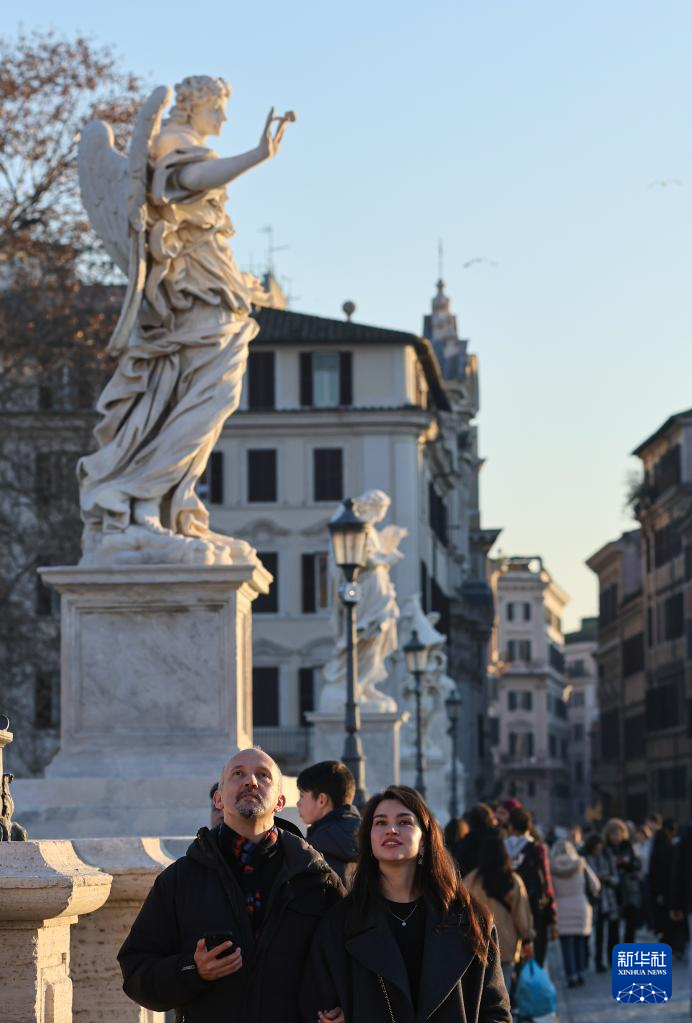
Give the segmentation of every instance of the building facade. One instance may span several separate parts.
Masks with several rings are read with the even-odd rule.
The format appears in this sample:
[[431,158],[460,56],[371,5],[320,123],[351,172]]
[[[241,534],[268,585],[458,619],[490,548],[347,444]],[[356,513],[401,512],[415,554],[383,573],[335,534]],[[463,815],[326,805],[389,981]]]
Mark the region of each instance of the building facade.
[[[214,529],[250,540],[275,578],[270,595],[255,602],[253,618],[255,736],[290,771],[310,759],[311,731],[305,715],[317,706],[322,667],[330,658],[334,645],[328,551],[328,523],[340,501],[374,488],[392,497],[389,520],[408,529],[400,548],[406,557],[392,571],[400,608],[417,592],[425,611],[437,615],[436,628],[448,638],[448,673],[458,686],[464,709],[459,727],[460,755],[465,767],[465,799],[473,799],[487,777],[489,749],[485,733],[487,646],[492,618],[492,597],[485,579],[486,553],[498,532],[481,529],[478,493],[480,465],[474,419],[478,409],[477,361],[456,334],[456,325],[441,283],[427,325],[432,338],[274,309],[259,312],[260,333],[252,344],[240,410],[227,422],[210,464],[206,482]],[[403,707],[402,690],[407,682],[402,657],[395,657],[389,682],[383,685]],[[401,646],[410,638],[400,634]]]
[[597,686],[598,716],[592,732],[592,784],[594,803],[603,819],[616,815],[641,822],[646,814],[648,791],[646,756],[645,679],[640,530],[631,530],[603,547],[587,560],[587,565],[597,574],[599,589],[599,609],[596,656],[598,677]]
[[646,725],[646,750],[649,806],[666,816],[687,821],[692,810],[692,419],[692,409],[672,416],[633,452],[641,459],[643,470],[642,486],[634,509],[641,527],[642,551],[642,598],[645,674],[644,712]]
[[569,824],[571,811],[570,792],[569,727],[565,694],[564,640],[561,619],[568,598],[546,569],[540,557],[508,557],[493,560],[491,576],[496,615],[492,639],[492,664],[494,671],[494,685],[492,714],[497,798],[516,797],[533,811],[536,821],[543,827]]
[[592,734],[598,718],[597,681],[598,674],[596,656],[598,641],[598,620],[594,618],[584,618],[578,631],[564,635],[565,672],[567,683],[565,694],[567,702],[567,717],[569,728],[569,777],[572,821],[579,822],[593,818],[594,810],[592,795]]

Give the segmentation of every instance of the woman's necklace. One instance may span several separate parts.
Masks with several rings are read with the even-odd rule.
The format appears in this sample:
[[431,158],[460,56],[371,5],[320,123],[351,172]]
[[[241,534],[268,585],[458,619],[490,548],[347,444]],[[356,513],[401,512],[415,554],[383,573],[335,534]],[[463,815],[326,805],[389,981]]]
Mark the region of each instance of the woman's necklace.
[[399,922],[402,927],[405,927],[415,912],[418,906],[418,900],[416,900],[413,908],[405,918],[401,918],[387,905],[388,912]]

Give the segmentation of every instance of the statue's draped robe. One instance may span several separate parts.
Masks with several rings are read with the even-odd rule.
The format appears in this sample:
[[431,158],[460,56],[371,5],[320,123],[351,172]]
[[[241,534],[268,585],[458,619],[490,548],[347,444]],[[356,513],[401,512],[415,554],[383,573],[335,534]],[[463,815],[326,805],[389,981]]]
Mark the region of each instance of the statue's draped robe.
[[178,169],[191,163],[217,157],[189,127],[172,124],[165,125],[152,144],[152,177],[148,205],[148,261],[143,304],[136,331],[96,406],[102,417],[95,431],[99,450],[81,459],[78,467],[82,516],[89,530],[124,530],[130,523],[132,499],[162,501],[163,523],[175,532],[194,537],[207,536],[209,515],[194,490],[227,418],[238,406],[250,340],[259,332],[256,322],[248,316],[260,282],[237,269],[227,242],[235,231],[224,209],[225,187],[193,193],[180,186]]

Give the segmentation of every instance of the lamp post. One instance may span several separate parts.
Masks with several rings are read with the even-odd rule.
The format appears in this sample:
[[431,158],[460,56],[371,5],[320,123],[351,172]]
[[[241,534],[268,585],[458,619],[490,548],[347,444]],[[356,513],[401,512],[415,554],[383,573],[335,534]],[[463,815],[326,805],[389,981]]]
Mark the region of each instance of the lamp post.
[[426,795],[425,776],[426,765],[423,750],[422,719],[422,677],[427,667],[429,648],[420,641],[417,630],[413,629],[409,642],[403,648],[408,670],[415,680],[416,714],[416,771],[415,788],[423,799]]
[[461,715],[462,701],[455,689],[445,701],[445,705],[450,723],[448,731],[452,741],[452,754],[450,800],[449,806],[450,818],[458,818],[458,788],[457,771],[458,749],[458,723]]
[[328,525],[335,563],[343,570],[344,582],[338,587],[338,594],[346,613],[346,674],[347,688],[345,708],[345,733],[343,761],[353,775],[356,783],[355,805],[360,808],[364,806],[368,799],[365,780],[365,763],[360,734],[360,709],[358,700],[357,683],[358,670],[357,659],[356,607],[359,601],[359,589],[356,581],[360,570],[365,565],[365,548],[368,525],[354,513],[352,500],[348,498],[343,503],[343,512]]

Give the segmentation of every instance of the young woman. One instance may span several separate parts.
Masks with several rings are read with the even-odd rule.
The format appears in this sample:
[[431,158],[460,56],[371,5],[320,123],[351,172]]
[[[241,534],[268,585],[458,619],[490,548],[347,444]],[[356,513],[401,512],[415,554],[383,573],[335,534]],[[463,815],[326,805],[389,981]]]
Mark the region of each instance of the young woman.
[[511,1023],[509,1003],[503,979],[496,936],[487,910],[472,902],[444,845],[441,831],[425,803],[415,791],[405,786],[392,786],[371,798],[364,811],[360,834],[360,856],[352,889],[348,896],[326,916],[316,932],[303,983],[302,1011],[305,1023],[413,1023],[417,1018],[436,1023]]
[[[641,893],[640,888],[641,862],[633,847],[626,824],[618,818],[611,818],[604,827],[605,850],[612,864],[612,870],[617,879],[617,895],[620,917],[610,921],[608,935],[608,962],[610,960],[614,946],[621,941],[628,943],[634,942],[641,909]],[[624,922],[624,937],[620,938],[620,918]]]
[[578,854],[573,844],[567,840],[558,840],[551,849],[550,863],[557,907],[557,922],[568,988],[583,984],[586,961],[586,943],[591,932],[593,916],[591,900],[597,898],[600,891],[600,882],[584,858]]
[[487,837],[480,849],[479,866],[465,877],[464,883],[469,893],[473,896],[492,913],[497,930],[503,974],[508,991],[515,964],[521,959],[522,943],[525,943],[525,953],[531,954],[530,943],[534,936],[532,916],[527,892],[521,877],[512,871],[511,863],[503,840],[498,834]]
[[611,920],[618,921],[619,913],[617,898],[618,875],[615,871],[610,857],[606,854],[602,837],[598,834],[593,834],[588,837],[584,846],[584,857],[601,884],[599,895],[592,899],[593,917],[594,945],[595,970],[600,973],[606,972],[609,968],[604,962],[604,936]]

